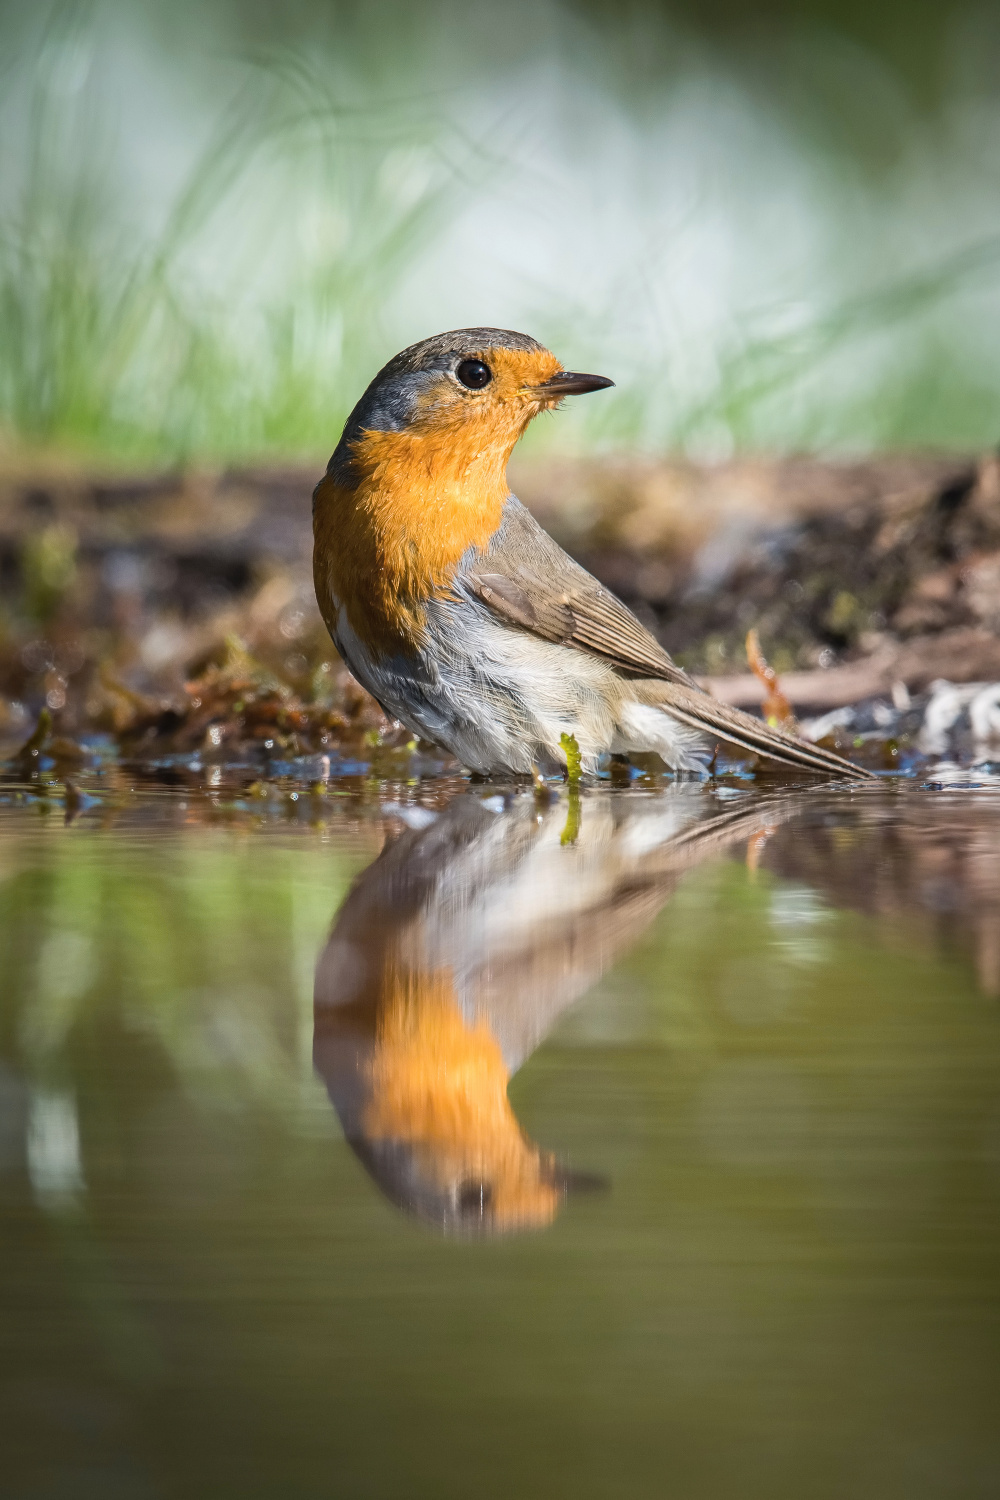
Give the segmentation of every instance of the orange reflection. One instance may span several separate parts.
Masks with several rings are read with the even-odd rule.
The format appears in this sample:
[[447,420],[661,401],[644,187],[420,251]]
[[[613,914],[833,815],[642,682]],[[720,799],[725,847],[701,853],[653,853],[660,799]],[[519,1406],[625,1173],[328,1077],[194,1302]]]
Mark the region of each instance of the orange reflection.
[[696,786],[678,786],[655,797],[598,792],[577,800],[572,841],[565,840],[566,800],[541,810],[530,792],[507,800],[460,795],[429,825],[392,838],[346,899],[316,969],[314,1058],[352,1147],[387,1197],[409,1212],[448,1231],[501,1232],[550,1224],[567,1192],[597,1180],[568,1170],[524,1133],[507,1097],[508,1082],[561,1016],[640,935],[670,896],[681,874],[706,857],[779,822],[773,798],[725,812]]

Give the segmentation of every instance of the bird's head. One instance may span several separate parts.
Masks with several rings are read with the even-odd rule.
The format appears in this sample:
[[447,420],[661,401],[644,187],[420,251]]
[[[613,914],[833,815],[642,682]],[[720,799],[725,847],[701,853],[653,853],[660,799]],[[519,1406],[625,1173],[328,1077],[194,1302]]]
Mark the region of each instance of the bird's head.
[[481,460],[503,464],[534,415],[558,405],[563,398],[613,386],[606,377],[565,371],[556,356],[528,335],[499,329],[474,328],[450,331],[427,339],[397,354],[375,377],[352,412],[329,468],[337,483],[347,486],[357,483],[399,443],[420,450],[432,463],[436,454],[461,466]]

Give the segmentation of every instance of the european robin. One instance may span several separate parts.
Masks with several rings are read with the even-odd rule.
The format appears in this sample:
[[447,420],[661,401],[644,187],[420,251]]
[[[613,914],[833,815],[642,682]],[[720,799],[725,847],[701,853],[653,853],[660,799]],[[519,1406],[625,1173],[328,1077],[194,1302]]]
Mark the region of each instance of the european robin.
[[533,417],[570,397],[614,385],[608,378],[566,371],[553,353],[527,335],[498,329],[474,328],[441,333],[403,350],[380,371],[356,405],[314,496],[314,580],[320,610],[341,657],[385,711],[480,774],[549,774],[566,770],[566,736],[576,741],[584,774],[594,774],[604,756],[656,752],[671,768],[705,774],[705,763],[720,740],[787,765],[858,778],[869,774],[836,755],[714,699],[681,670],[626,606],[561,549],[509,490],[505,471],[512,449]]

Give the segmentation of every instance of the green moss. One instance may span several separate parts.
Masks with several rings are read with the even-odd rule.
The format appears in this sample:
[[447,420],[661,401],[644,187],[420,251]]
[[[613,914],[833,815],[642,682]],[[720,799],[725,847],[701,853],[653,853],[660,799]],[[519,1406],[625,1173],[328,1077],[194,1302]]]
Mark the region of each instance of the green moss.
[[566,773],[568,783],[572,786],[579,783],[582,773],[581,753],[575,736],[564,733],[560,735],[560,744],[566,756]]

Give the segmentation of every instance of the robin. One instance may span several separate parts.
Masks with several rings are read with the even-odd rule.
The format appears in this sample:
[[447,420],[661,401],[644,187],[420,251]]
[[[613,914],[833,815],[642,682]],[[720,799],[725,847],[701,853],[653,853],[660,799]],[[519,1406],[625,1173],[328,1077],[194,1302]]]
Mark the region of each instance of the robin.
[[467,768],[483,775],[550,775],[566,771],[566,746],[575,740],[584,774],[595,774],[603,756],[656,752],[672,769],[703,774],[719,740],[786,765],[856,778],[869,774],[836,755],[714,699],[680,668],[623,603],[565,553],[510,491],[505,473],[510,453],[532,419],[568,397],[613,386],[606,377],[566,371],[552,353],[528,335],[489,327],[445,332],[407,348],[381,369],[353,410],[314,497],[314,580],[319,607],[337,649],[356,677],[390,716],[449,751]]

